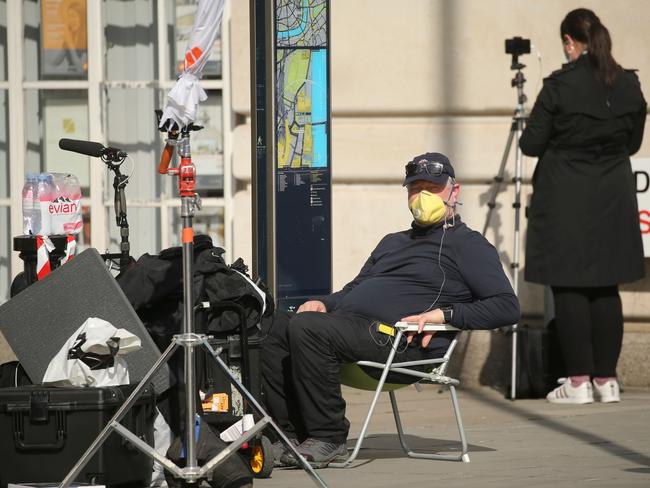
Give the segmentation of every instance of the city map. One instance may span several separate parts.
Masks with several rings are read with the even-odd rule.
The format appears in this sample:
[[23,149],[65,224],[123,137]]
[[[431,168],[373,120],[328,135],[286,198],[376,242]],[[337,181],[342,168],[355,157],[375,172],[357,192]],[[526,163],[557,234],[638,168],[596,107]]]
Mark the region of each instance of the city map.
[[327,45],[327,0],[278,0],[276,15],[276,28],[277,36],[276,45],[277,155],[278,168],[291,169],[326,168],[328,164],[328,109],[327,98],[328,88]]

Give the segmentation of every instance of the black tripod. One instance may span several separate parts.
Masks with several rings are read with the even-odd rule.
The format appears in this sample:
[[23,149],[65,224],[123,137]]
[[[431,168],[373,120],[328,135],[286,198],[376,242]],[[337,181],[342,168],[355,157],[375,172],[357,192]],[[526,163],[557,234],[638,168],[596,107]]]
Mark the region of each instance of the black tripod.
[[[513,287],[515,294],[519,297],[519,266],[521,241],[520,230],[521,195],[522,173],[522,163],[523,155],[518,143],[523,131],[526,119],[524,107],[527,98],[523,91],[525,80],[522,70],[526,66],[517,60],[520,53],[512,53],[511,70],[516,70],[516,74],[511,81],[511,86],[517,88],[517,103],[512,120],[507,141],[498,172],[494,179],[487,205],[488,209],[482,234],[485,235],[489,226],[493,211],[496,205],[496,198],[504,179],[505,168],[510,154],[513,141],[516,141],[515,148],[515,173],[512,180],[515,186],[515,196],[512,206],[515,212],[514,225],[514,247],[511,265],[513,280]],[[516,395],[517,360],[517,332],[518,324],[513,324],[512,329],[512,350],[510,399],[515,399]]]

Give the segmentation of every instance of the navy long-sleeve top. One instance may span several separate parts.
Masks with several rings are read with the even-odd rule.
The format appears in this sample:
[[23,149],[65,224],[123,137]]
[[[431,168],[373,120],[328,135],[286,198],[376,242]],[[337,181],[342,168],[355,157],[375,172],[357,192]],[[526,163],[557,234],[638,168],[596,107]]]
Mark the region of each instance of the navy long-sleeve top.
[[416,314],[445,305],[453,306],[452,325],[462,329],[491,329],[517,323],[520,316],[519,302],[504,272],[495,248],[479,233],[470,229],[457,216],[455,225],[445,231],[441,225],[423,228],[413,224],[412,229],[386,235],[375,248],[357,276],[340,291],[321,298],[328,311],[340,310],[359,314],[388,323],[394,323],[407,316]]

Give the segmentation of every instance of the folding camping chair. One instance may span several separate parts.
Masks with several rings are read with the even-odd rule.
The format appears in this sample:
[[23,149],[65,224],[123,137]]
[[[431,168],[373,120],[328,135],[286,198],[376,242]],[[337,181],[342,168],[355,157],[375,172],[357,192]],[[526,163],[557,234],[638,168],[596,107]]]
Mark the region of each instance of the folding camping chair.
[[[450,359],[456,346],[458,337],[454,337],[444,356],[440,358],[396,363],[393,360],[402,336],[405,332],[418,330],[418,324],[399,322],[395,324],[396,333],[389,356],[385,363],[362,361],[352,364],[341,365],[341,383],[355,388],[375,391],[374,395],[357,441],[351,454],[344,462],[330,463],[328,467],[341,468],[348,467],[354,462],[362,445],[372,416],[381,392],[388,391],[396,424],[398,435],[402,449],[410,457],[422,459],[462,461],[470,462],[468,449],[455,388],[459,384],[458,380],[450,377],[445,374]],[[460,437],[461,451],[458,455],[414,452],[409,447],[406,442],[395,394],[395,390],[409,385],[385,383],[389,372],[395,372],[413,377],[416,387],[421,383],[437,384],[449,388],[454,413]],[[459,331],[459,329],[446,324],[431,324],[424,327],[424,331]],[[382,373],[379,380],[374,379],[363,371],[360,366],[382,369]],[[430,365],[431,369],[428,373],[413,369],[413,366]]]

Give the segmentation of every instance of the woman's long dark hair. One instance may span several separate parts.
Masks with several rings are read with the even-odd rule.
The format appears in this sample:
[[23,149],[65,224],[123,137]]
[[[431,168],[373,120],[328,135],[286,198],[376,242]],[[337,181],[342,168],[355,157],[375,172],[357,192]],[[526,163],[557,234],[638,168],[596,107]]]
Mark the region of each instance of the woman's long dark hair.
[[596,70],[599,77],[607,86],[611,87],[614,83],[620,68],[611,53],[612,44],[610,35],[608,30],[601,22],[594,12],[588,9],[581,8],[569,12],[561,23],[560,31],[563,42],[565,34],[576,40],[587,45],[589,59]]

